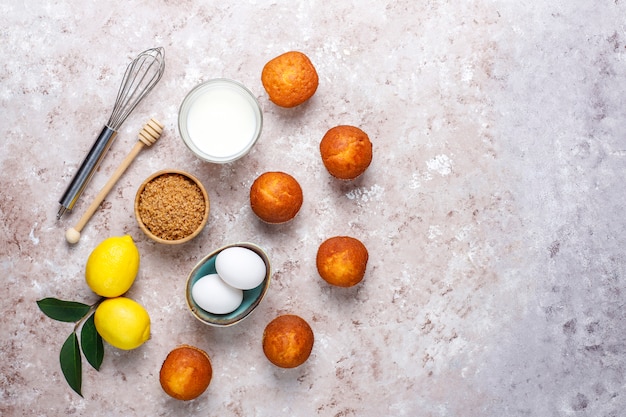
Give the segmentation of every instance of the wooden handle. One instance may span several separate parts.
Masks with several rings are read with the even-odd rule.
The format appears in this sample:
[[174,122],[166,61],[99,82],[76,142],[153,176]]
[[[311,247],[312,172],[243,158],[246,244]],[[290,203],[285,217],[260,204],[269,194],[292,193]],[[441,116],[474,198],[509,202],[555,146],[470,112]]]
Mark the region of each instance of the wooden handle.
[[139,133],[138,141],[131,150],[112,175],[108,181],[96,196],[86,211],[74,227],[69,229],[66,233],[66,240],[70,243],[77,243],[80,238],[80,233],[84,227],[106,197],[116,183],[144,146],[150,146],[158,140],[162,132],[163,125],[154,119],[151,119],[142,129]]

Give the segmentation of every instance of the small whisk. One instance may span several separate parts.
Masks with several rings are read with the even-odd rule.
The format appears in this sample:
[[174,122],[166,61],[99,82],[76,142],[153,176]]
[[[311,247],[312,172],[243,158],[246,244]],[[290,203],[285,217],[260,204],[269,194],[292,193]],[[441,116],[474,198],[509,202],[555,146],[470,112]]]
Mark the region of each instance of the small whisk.
[[152,90],[161,78],[165,69],[164,48],[159,47],[146,50],[139,54],[127,67],[120,85],[112,112],[106,124],[85,158],[59,202],[61,206],[57,214],[59,220],[67,210],[71,210],[93,176],[104,156],[109,149],[120,127],[145,96]]

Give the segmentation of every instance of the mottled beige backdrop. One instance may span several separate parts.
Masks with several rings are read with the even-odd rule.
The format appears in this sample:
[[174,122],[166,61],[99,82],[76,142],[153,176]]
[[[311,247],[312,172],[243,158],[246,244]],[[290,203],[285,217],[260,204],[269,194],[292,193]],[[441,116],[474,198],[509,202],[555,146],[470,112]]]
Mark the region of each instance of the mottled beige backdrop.
[[[0,286],[3,296],[0,305],[0,416],[9,416],[393,416],[550,416],[618,417],[626,407],[625,257],[625,110],[626,5],[621,1],[353,1],[142,1],[120,2],[27,0],[0,4]],[[84,265],[91,250],[107,236],[131,234],[141,253],[140,275],[128,295],[144,305],[152,318],[152,339],[134,352],[107,347],[99,373],[83,362],[83,399],[67,387],[57,356],[73,325],[45,318],[36,305],[38,298],[54,297],[90,303],[96,299],[84,282]],[[227,166],[200,162],[183,144],[177,130],[177,110],[185,94],[199,83],[220,76],[244,83],[258,99],[265,116],[262,137],[249,155]],[[216,248],[240,241],[256,242],[270,254],[273,272],[269,293],[252,317],[226,329],[205,327],[187,311],[184,294],[186,276],[199,259]],[[192,242],[174,247],[155,244],[142,234],[133,217],[133,199],[142,180],[165,167],[186,170],[198,177],[207,189],[212,206],[206,230]],[[140,50],[163,45],[167,66],[161,82],[127,120],[102,165],[72,213],[57,221],[58,200],[110,114],[125,66]],[[290,49],[306,52],[318,70],[320,85],[312,99],[295,109],[282,109],[269,102],[259,78],[266,61]],[[158,384],[159,367],[169,351],[181,343],[199,346],[211,356],[214,373],[210,388],[194,402],[179,402],[166,396]],[[340,124],[356,125],[368,133],[374,145],[374,160],[365,175],[352,182],[339,182],[326,172],[319,155],[319,142],[327,129]],[[303,187],[304,203],[294,222],[276,226],[265,225],[251,213],[248,190],[257,175],[272,169],[291,173]],[[317,339],[306,364],[286,371],[275,367],[262,355],[261,340],[264,325],[280,313],[298,314],[309,322]],[[370,255],[365,280],[354,288],[332,288],[317,276],[314,257],[320,242],[334,235],[351,235],[365,243]],[[166,125],[160,141],[140,154],[87,225],[77,246],[69,246],[63,238],[136,141],[138,132],[151,116]]]

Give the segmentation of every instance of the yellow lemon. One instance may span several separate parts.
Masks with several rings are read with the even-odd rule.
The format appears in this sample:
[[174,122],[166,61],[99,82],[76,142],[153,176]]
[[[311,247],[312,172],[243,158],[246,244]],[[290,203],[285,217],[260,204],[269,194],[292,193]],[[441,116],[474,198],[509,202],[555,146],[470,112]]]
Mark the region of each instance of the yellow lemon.
[[135,349],[144,343],[150,336],[150,318],[148,313],[143,306],[131,299],[126,297],[117,297],[104,300],[97,308],[94,315],[95,328],[105,341],[114,347],[125,350]]
[[97,294],[101,296],[110,298],[119,296],[125,293],[132,285],[138,272],[140,260],[139,252],[131,236],[126,235],[118,237],[111,237],[101,242],[92,252],[87,261],[85,275],[86,281],[89,287]]

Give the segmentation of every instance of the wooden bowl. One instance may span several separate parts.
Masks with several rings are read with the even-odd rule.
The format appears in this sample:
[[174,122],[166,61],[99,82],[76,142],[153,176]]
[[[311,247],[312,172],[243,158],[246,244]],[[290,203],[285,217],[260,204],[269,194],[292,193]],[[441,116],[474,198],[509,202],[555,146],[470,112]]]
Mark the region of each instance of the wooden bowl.
[[[190,241],[200,233],[205,226],[208,220],[210,204],[209,198],[205,188],[197,178],[188,172],[174,169],[168,169],[156,172],[147,178],[139,187],[135,197],[134,210],[136,219],[141,230],[149,237],[156,242],[169,245],[181,244]],[[180,206],[181,215],[161,213],[158,209],[150,206],[150,210],[145,209],[147,202],[142,202],[142,198],[149,198],[143,195],[147,186],[159,178],[169,175],[178,179],[180,175],[188,181],[180,184],[180,193],[172,193],[167,191],[176,190],[175,185],[170,184],[160,197],[168,201],[168,210]],[[193,207],[185,207],[186,202],[176,201],[170,194],[175,194],[179,196],[186,192],[192,192],[193,187],[187,187],[189,182],[196,185],[201,192],[204,203],[203,212]],[[186,210],[190,212],[186,214],[196,218],[201,215],[201,220],[192,224],[199,224],[194,230],[184,230],[189,229],[188,225],[181,229],[177,223],[182,223],[184,218],[183,214]],[[162,214],[172,225],[171,230],[159,223],[159,227],[164,230],[157,231],[155,227],[151,227],[149,216],[158,216]],[[150,192],[154,195],[154,189]],[[151,194],[150,198],[155,198]],[[142,216],[146,216],[145,220]]]

